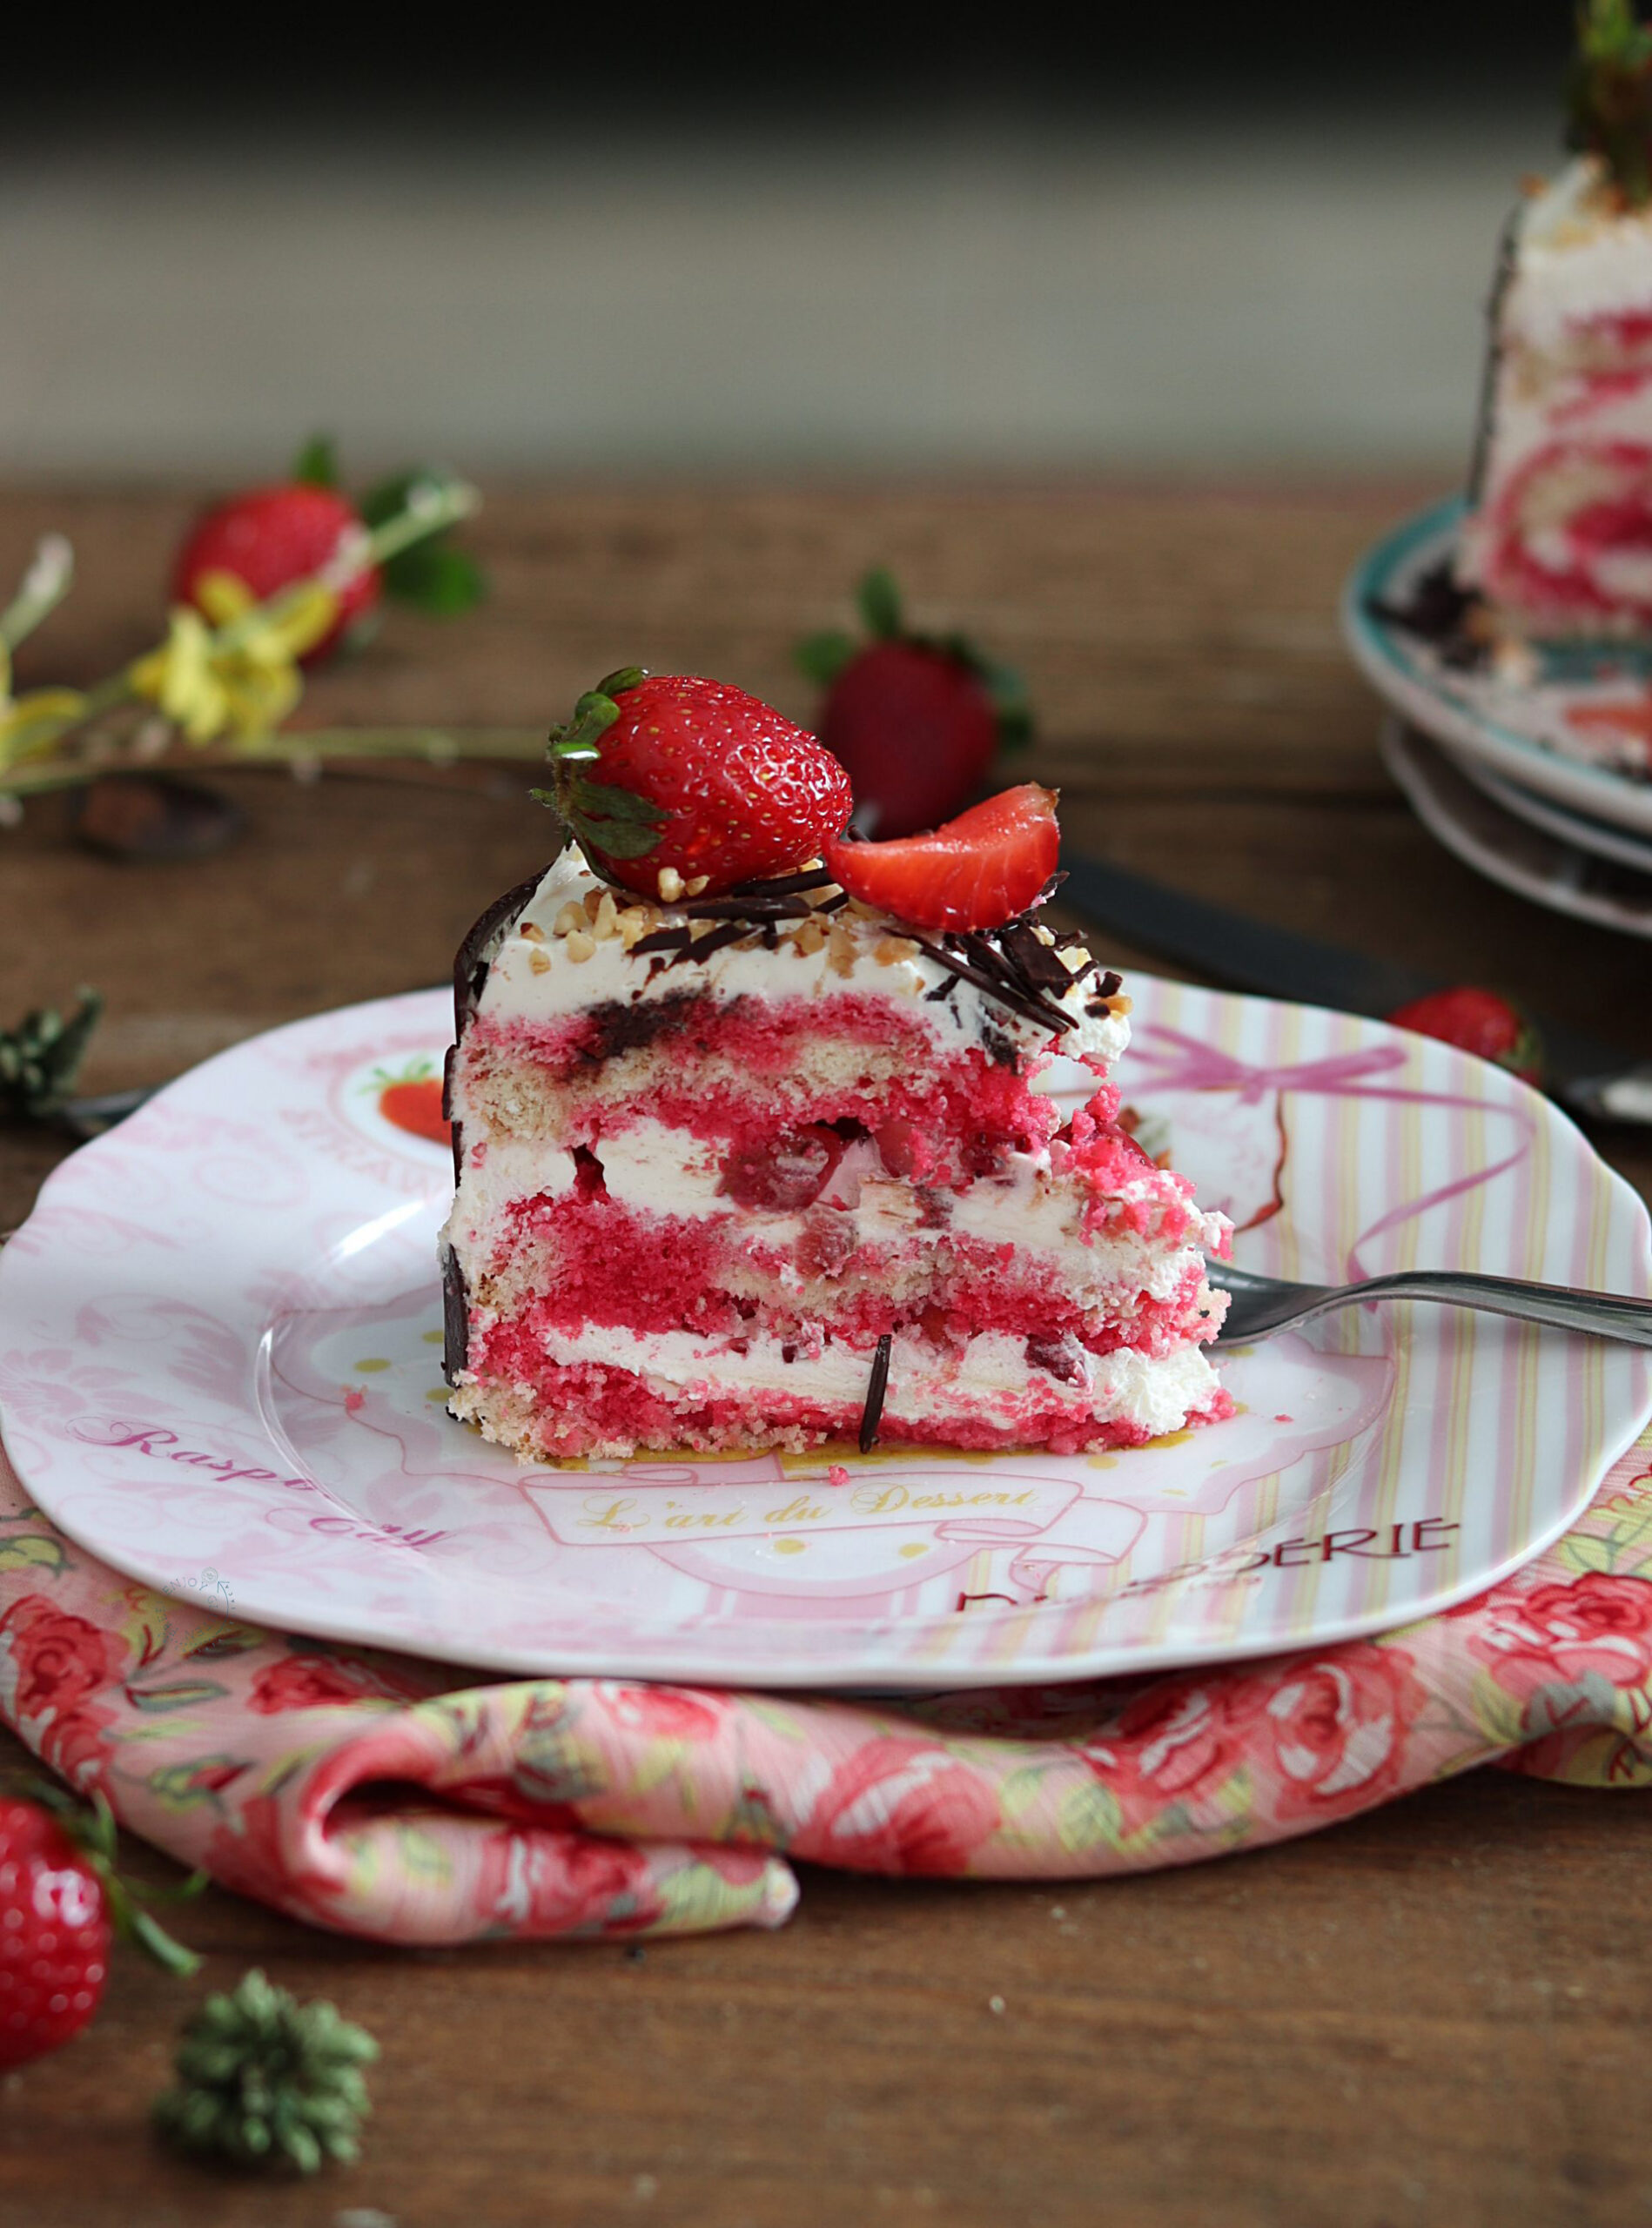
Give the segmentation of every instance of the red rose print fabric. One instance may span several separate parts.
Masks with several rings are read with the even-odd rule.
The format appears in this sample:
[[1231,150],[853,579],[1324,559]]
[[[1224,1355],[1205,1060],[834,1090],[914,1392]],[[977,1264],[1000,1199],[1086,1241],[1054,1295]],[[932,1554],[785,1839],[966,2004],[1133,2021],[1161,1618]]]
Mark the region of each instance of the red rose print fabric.
[[101,1788],[122,1823],[232,1889],[317,1925],[397,1943],[661,1934],[782,1923],[797,1897],[792,1860],[910,1876],[1080,1878],[1186,1862],[1313,1830],[1439,1778],[1488,1762],[1605,1788],[1652,1786],[1652,1433],[1615,1468],[1585,1519],[1542,1557],[1477,1600],[1390,1634],[1295,1656],[1153,1679],[940,1695],[895,1705],[579,1680],[461,1684],[453,1668],[262,1631],[137,1587],[76,1549],[32,1507],[0,1456],[0,1714],[50,1769],[82,1789]]

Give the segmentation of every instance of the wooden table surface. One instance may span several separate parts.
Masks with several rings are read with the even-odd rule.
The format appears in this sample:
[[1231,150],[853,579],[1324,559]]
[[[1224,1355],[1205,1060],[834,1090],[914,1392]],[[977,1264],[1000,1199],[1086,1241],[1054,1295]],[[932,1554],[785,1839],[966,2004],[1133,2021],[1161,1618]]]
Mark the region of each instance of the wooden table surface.
[[[561,2228],[561,2224],[1110,2223],[1110,2228],[1615,2223],[1652,2218],[1643,2066],[1652,2039],[1645,1798],[1561,1789],[1486,1770],[1298,1843],[1159,1876],[1086,1886],[897,1885],[807,1872],[800,1911],[784,1932],[652,1945],[400,1952],[332,1939],[213,1890],[183,1923],[208,1963],[191,1989],[121,1958],[96,2026],[71,2048],[0,2083],[0,2219],[30,2228],[336,2223],[339,2228]],[[1343,572],[1379,528],[1437,489],[1394,482],[1207,490],[1137,487],[496,489],[474,534],[495,584],[487,609],[452,627],[396,616],[366,654],[315,681],[303,716],[316,722],[544,726],[596,674],[626,662],[720,674],[808,716],[788,645],[844,614],[848,586],[873,560],[897,567],[919,620],[963,626],[1027,668],[1044,722],[1030,771],[1064,788],[1064,825],[1081,845],[1288,924],[1514,991],[1652,1054],[1647,947],[1537,910],[1469,875],[1418,828],[1377,762],[1375,705],[1340,650],[1333,607]],[[155,1082],[250,1032],[312,1010],[438,979],[472,916],[541,859],[544,826],[512,776],[469,768],[380,779],[233,775],[250,825],[234,849],[191,866],[121,866],[78,848],[55,800],[0,837],[0,1020],[95,982],[110,999],[87,1085]],[[363,2163],[307,2186],[246,2186],[165,2158],[144,2131],[182,2008],[255,1962],[302,1993],[327,1992],[385,2044]],[[190,507],[185,494],[58,489],[0,493],[0,582],[49,525],[67,529],[81,558],[75,597],[24,654],[22,679],[90,679],[153,639],[166,560]],[[0,1138],[0,1229],[22,1218],[59,1147],[18,1134]],[[1633,1181],[1652,1185],[1652,1151],[1621,1135],[1601,1145]],[[24,1752],[0,1735],[0,1775],[21,1775]],[[141,1877],[173,1869],[135,1849]]]

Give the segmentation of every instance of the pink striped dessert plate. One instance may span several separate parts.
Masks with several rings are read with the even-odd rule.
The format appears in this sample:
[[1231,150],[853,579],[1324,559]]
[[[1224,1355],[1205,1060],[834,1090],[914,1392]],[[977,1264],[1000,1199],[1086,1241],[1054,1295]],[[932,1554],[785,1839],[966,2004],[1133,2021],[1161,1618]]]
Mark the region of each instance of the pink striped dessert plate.
[[[715,1458],[661,1449],[631,1460],[523,1465],[445,1413],[436,1234],[451,1199],[451,1167],[432,1101],[451,1022],[447,996],[434,990],[318,1016],[244,1044],[185,1076],[52,1175],[30,1221],[0,1255],[0,1430],[24,1486],[68,1535],[132,1579],[245,1621],[492,1668],[802,1688],[937,1688],[1052,1681],[1282,1651],[1397,1625],[1484,1588],[1561,1533],[1652,1413],[1652,1355],[1481,1316],[1404,1306],[1359,1311],[1220,1358],[1232,1417],[1125,1452],[1073,1455],[846,1450]],[[1378,1023],[1133,977],[1132,1044],[1116,1073],[1142,1130],[1237,1226],[1240,1264],[1316,1283],[1414,1266],[1464,1267],[1644,1296],[1652,1289],[1647,1210],[1555,1106],[1501,1070]]]

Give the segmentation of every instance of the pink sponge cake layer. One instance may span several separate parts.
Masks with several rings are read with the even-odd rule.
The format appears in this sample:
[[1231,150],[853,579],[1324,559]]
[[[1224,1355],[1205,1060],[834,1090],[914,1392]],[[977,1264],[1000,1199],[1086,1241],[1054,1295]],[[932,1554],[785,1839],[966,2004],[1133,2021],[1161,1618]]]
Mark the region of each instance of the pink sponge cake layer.
[[[1205,1252],[1226,1247],[1226,1225],[1197,1208],[1186,1181],[1149,1160],[1122,1126],[1106,1068],[1127,1043],[1127,1002],[1081,945],[1027,918],[992,935],[930,939],[797,876],[715,908],[628,902],[569,855],[485,916],[460,955],[458,1039],[448,1072],[459,1191],[444,1235],[452,1410],[528,1459],[627,1455],[640,1448],[794,1449],[878,1431],[885,1442],[1071,1450],[1132,1444],[1229,1411],[1204,1350],[1225,1302],[1205,1282]],[[1090,1103],[1069,1120],[1035,1083],[1055,1051],[1079,1058],[1098,1078]]]

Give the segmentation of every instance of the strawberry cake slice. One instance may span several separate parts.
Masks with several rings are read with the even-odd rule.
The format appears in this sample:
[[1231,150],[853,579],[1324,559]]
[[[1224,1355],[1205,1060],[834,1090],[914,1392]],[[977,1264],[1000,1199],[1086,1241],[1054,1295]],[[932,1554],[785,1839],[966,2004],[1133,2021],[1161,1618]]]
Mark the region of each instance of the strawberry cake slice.
[[[1205,1352],[1226,1302],[1205,1282],[1205,1252],[1226,1249],[1228,1225],[1133,1143],[1106,1071],[1128,1042],[1128,999],[1078,940],[1041,922],[1058,844],[1051,793],[1031,786],[991,800],[934,835],[877,844],[841,838],[848,785],[819,742],[733,688],[631,670],[603,683],[553,742],[557,804],[573,839],[545,872],[488,909],[460,948],[448,1092],[459,1189],[443,1237],[451,1412],[527,1459],[626,1456],[640,1449],[802,1449],[835,1439],[1072,1451],[1125,1446],[1232,1412]],[[1058,1053],[1091,1070],[1094,1094],[1070,1117],[1036,1084]]]
[[1633,636],[1652,630],[1652,35],[1619,0],[1596,0],[1583,11],[1574,81],[1572,140],[1581,151],[1552,183],[1535,191],[1517,211],[1506,232],[1491,307],[1490,355],[1471,495],[1456,570],[1459,585],[1481,595],[1505,634],[1552,640]]

